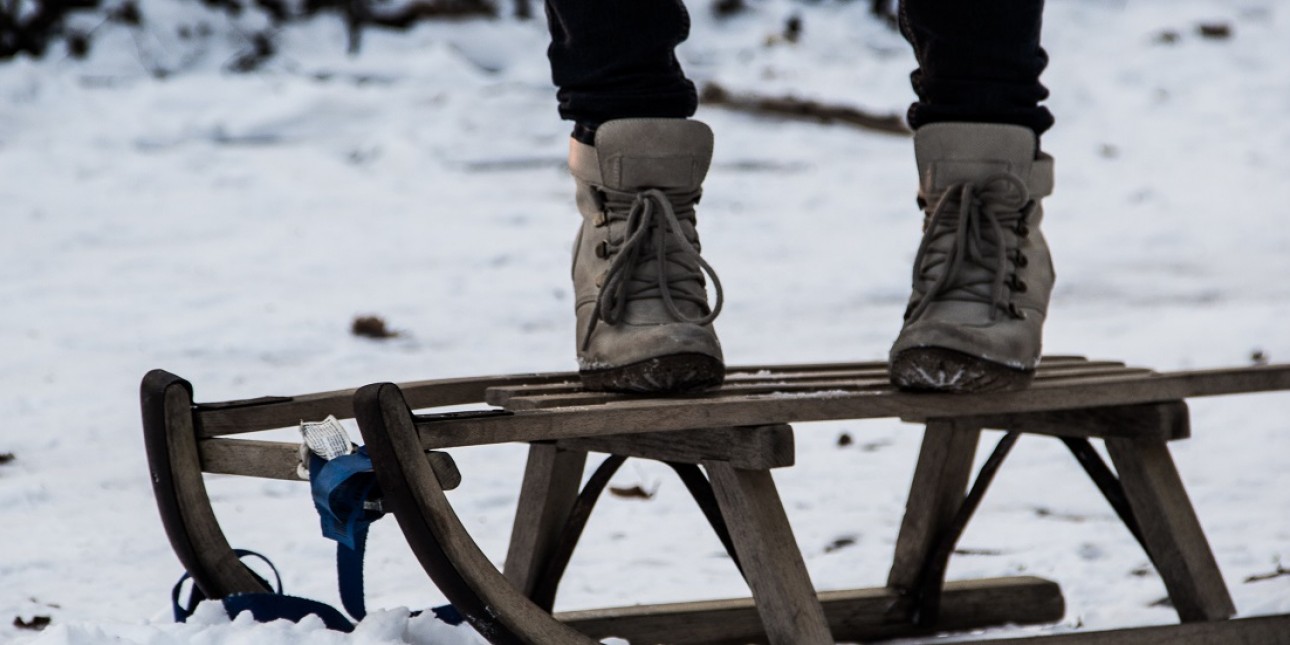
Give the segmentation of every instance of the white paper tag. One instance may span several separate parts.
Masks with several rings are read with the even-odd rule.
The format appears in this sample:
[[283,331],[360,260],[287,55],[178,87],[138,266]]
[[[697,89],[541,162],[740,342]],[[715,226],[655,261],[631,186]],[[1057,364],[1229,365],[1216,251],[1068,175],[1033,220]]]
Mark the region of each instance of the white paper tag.
[[325,420],[318,422],[301,421],[301,431],[305,444],[311,452],[328,461],[353,452],[354,447],[344,427],[333,415],[329,415]]

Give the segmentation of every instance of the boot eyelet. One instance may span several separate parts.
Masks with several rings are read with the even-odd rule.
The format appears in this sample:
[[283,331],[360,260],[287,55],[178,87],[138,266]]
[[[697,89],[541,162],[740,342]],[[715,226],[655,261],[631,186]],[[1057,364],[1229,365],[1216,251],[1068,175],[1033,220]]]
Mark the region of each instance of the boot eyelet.
[[594,216],[593,221],[593,226],[598,228],[606,226],[608,222],[606,213],[603,210]]
[[1008,313],[1014,318],[1018,320],[1025,320],[1027,317],[1026,313],[1022,310],[1014,303],[1010,302],[1008,306]]
[[609,258],[610,252],[608,242],[602,241],[595,245],[594,250],[596,256],[601,259]]
[[603,287],[606,277],[606,273],[601,273],[596,276],[594,283],[596,287],[599,288]]
[[1023,238],[1028,237],[1030,230],[1023,221],[1013,229],[1016,235]]
[[1016,293],[1023,293],[1027,291],[1028,285],[1023,281],[1014,273],[1010,277],[1009,287]]
[[1013,258],[1015,265],[1019,268],[1023,268],[1028,266],[1028,259],[1025,254],[1018,250],[1014,258]]

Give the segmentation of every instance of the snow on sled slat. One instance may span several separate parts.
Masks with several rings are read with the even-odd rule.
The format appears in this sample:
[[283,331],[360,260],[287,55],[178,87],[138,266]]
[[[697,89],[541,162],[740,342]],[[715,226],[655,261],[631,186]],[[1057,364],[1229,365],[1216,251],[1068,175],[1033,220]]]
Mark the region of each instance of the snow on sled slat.
[[[852,377],[848,372],[839,378],[826,380],[797,380],[789,378],[747,383],[734,381],[710,391],[692,394],[688,397],[697,399],[746,394],[777,394],[843,391],[891,391],[891,385],[885,369],[881,373]],[[563,393],[516,396],[502,395],[512,391],[505,388],[489,389],[490,403],[498,405],[496,401],[504,400],[506,408],[514,411],[542,409],[581,405],[596,405],[615,401],[651,398],[645,396],[573,390]],[[1144,368],[1127,368],[1122,365],[1082,366],[1041,371],[1036,376],[1036,381],[1065,380],[1095,376],[1125,376],[1150,374],[1154,371]]]
[[[793,365],[734,367],[727,369],[725,384],[719,391],[729,390],[731,385],[788,384],[810,381],[874,380],[885,382],[889,380],[887,362],[871,362],[867,363],[843,363],[824,365]],[[511,400],[546,395],[569,394],[589,394],[574,375],[574,379],[566,381],[493,387],[488,390],[486,400],[489,404],[511,408]],[[1077,357],[1045,357],[1039,370],[1040,374],[1083,369],[1124,367],[1124,363],[1116,361],[1090,361]],[[615,396],[611,394],[596,393],[607,396]]]
[[[1028,625],[1050,623],[1061,619],[1064,612],[1064,599],[1056,582],[1034,577],[1010,577],[946,582],[940,620],[934,629],[919,629],[908,623],[897,609],[906,601],[896,591],[886,588],[861,589],[819,592],[818,596],[834,639],[841,641],[860,641],[913,636],[941,631],[957,631],[1004,624]],[[634,643],[669,643],[675,645],[734,643],[765,643],[766,636],[751,598],[613,608],[557,613],[556,618],[584,633],[596,638],[616,636]]]
[[[796,422],[897,417],[911,422],[929,419],[1117,406],[1170,401],[1194,397],[1290,389],[1290,365],[1282,364],[1183,372],[1082,377],[1041,380],[1025,390],[964,395],[902,392],[891,389],[858,392],[832,391],[786,394],[626,399],[595,406],[576,406],[502,414],[449,417],[438,415],[419,415],[416,422],[427,449],[521,441],[547,440],[649,431],[653,432],[704,427],[734,427]],[[1111,427],[1105,435],[1114,437],[1117,431]]]

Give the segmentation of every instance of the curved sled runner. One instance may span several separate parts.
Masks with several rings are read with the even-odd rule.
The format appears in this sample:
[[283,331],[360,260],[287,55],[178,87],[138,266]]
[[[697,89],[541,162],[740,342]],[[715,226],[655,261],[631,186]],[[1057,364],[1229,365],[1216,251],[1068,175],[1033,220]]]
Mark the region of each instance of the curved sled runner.
[[[496,643],[590,643],[610,635],[638,643],[817,643],[888,638],[1001,625],[1055,622],[1061,618],[1064,603],[1056,583],[1031,577],[944,582],[945,567],[959,538],[1012,445],[1023,433],[1056,436],[1068,446],[1157,567],[1188,634],[1212,633],[1190,625],[1229,618],[1236,612],[1167,449],[1167,442],[1188,437],[1187,397],[1290,389],[1290,365],[1160,374],[1114,362],[1047,356],[1034,386],[1025,391],[967,396],[901,393],[890,389],[882,363],[747,367],[731,369],[724,387],[696,395],[659,399],[581,391],[575,374],[543,374],[369,385],[358,390],[194,405],[189,383],[157,369],[142,382],[143,418],[154,488],[167,532],[179,558],[208,598],[263,589],[263,584],[238,561],[219,528],[205,491],[202,472],[297,480],[298,444],[227,438],[232,435],[295,425],[302,419],[357,418],[385,500],[422,565],[438,587],[481,634]],[[810,583],[769,470],[793,464],[793,422],[894,417],[927,425],[886,588],[816,593]],[[551,614],[558,585],[597,498],[615,469],[628,457],[656,459],[674,467],[752,589],[752,598]],[[513,441],[532,443],[504,571],[498,571],[466,531],[444,493],[461,480],[445,449]],[[1290,632],[1290,618],[1280,617],[1214,623],[1225,642],[1267,642],[1261,635]],[[1008,430],[968,489],[975,452],[983,428]],[[497,407],[471,412],[413,414],[413,410],[474,403]],[[610,455],[580,489],[589,451]],[[1104,439],[1117,473],[1103,462],[1088,439]]]

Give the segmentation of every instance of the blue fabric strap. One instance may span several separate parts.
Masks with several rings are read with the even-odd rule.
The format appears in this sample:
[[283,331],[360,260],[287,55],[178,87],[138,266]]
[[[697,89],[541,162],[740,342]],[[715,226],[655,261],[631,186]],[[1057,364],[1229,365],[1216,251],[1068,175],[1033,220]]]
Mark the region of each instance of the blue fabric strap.
[[365,447],[360,447],[356,452],[327,461],[314,454],[310,455],[309,466],[311,489],[315,507],[320,516],[322,532],[324,536],[352,549],[358,549],[358,533],[366,534],[367,525],[383,516],[383,512],[364,508],[377,491],[374,469]]
[[366,541],[371,523],[383,516],[383,512],[369,507],[377,492],[374,469],[365,447],[360,447],[356,452],[327,461],[311,454],[309,465],[312,492],[315,505],[320,517],[323,536],[337,541],[337,577],[342,604],[347,612],[358,621],[366,616],[363,571]]
[[342,543],[337,543],[337,571],[339,592],[344,609],[356,620],[360,621],[366,616],[364,582],[364,561],[368,524],[363,524],[352,534],[357,548],[351,548]]
[[319,617],[327,628],[331,630],[348,633],[353,631],[355,626],[334,607],[318,601],[294,596],[271,593],[253,593],[249,594],[233,594],[221,600],[229,616],[234,617],[244,611],[250,611],[256,622],[269,622],[280,619],[298,622],[306,616],[311,615]]
[[[173,587],[171,592],[172,610],[176,622],[185,622],[195,609],[198,604],[208,598],[196,584],[193,584],[189,600],[186,604],[180,604],[180,599],[183,583],[190,579],[191,575],[185,572]],[[276,586],[272,585],[266,580],[247,566],[247,571],[251,574],[267,588],[275,590],[274,593],[282,594],[283,586],[280,574],[271,561],[261,554],[243,549],[232,549],[239,560],[246,557],[255,557],[267,564],[273,573]]]
[[[244,611],[250,611],[257,622],[267,622],[279,619],[285,619],[297,622],[308,615],[317,615],[329,629],[349,633],[355,626],[333,607],[317,601],[285,595],[280,575],[274,564],[260,553],[236,548],[234,552],[239,558],[256,557],[266,563],[274,574],[274,586],[253,571],[250,572],[267,587],[272,588],[272,592],[232,594],[220,600],[230,620]],[[209,599],[194,583],[187,603],[180,603],[183,584],[192,577],[186,572],[173,587],[171,595],[173,616],[176,622],[187,622],[200,602]]]
[[[312,495],[324,536],[337,542],[336,566],[339,591],[343,607],[356,622],[366,617],[363,570],[366,543],[371,523],[384,515],[377,502],[379,495],[373,466],[364,446],[356,451],[328,461],[311,453],[308,463]],[[285,595],[279,573],[272,563],[260,554],[244,550],[234,550],[240,558],[250,556],[264,560],[273,572],[275,585],[255,575],[272,592],[235,594],[220,600],[231,619],[246,610],[260,623],[284,618],[296,622],[308,615],[318,616],[329,629],[348,633],[354,629],[354,624],[332,606],[313,600]],[[172,589],[172,604],[176,622],[185,622],[205,596],[194,584],[187,604],[180,604],[181,587],[191,577],[186,573]],[[464,618],[449,604],[431,609],[437,618],[451,625],[460,625]]]

